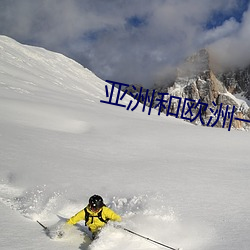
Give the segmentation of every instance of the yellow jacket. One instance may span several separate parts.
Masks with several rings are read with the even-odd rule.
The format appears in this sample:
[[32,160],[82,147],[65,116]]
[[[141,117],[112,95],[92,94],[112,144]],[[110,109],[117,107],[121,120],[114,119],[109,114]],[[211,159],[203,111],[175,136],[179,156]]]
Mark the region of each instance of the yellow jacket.
[[[98,218],[98,214],[102,211],[101,216],[104,221],[110,220],[115,221],[121,221],[121,217],[109,208],[105,206],[103,206],[99,211],[95,212],[91,211],[88,207],[86,207],[87,211],[89,214],[89,218],[87,222],[85,222],[88,227],[92,233],[96,232],[99,229],[103,227],[106,223],[102,221]],[[84,209],[83,209],[73,216],[67,221],[67,224],[69,224],[73,225],[80,221],[81,220],[85,220],[85,213]]]

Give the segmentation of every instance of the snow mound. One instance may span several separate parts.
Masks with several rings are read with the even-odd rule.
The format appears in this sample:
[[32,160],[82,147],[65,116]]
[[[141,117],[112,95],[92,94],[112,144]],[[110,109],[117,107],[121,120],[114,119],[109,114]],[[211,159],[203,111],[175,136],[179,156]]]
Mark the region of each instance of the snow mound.
[[[4,114],[2,118],[2,122],[7,122],[17,124],[34,128],[38,128],[56,131],[60,132],[75,133],[75,134],[87,132],[90,128],[90,125],[86,122],[82,120],[75,119],[73,113],[68,110],[54,107],[52,109],[49,105],[43,104],[38,104],[34,103],[32,106],[29,102],[22,102],[5,100],[1,102],[0,113]],[[8,114],[4,113],[8,108]]]

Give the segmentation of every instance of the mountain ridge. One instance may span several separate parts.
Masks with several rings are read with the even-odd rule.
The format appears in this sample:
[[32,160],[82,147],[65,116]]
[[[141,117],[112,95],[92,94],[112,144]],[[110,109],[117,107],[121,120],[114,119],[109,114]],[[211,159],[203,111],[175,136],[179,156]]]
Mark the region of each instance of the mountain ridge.
[[[199,102],[206,103],[208,106],[201,115],[200,121],[192,121],[193,123],[201,125],[208,124],[211,117],[215,120],[219,118],[217,123],[213,126],[220,127],[224,127],[229,128],[230,124],[224,121],[224,117],[220,117],[209,110],[216,108],[219,109],[219,106],[222,105],[221,113],[227,114],[229,109],[234,110],[234,116],[239,119],[250,120],[250,110],[247,101],[248,101],[247,97],[250,97],[250,90],[248,89],[250,84],[250,67],[237,73],[237,71],[221,72],[214,67],[210,53],[208,49],[202,49],[189,57],[176,69],[176,78],[171,85],[166,84],[154,85],[153,88],[157,94],[154,100],[154,106],[157,106],[159,98],[159,93],[168,93],[169,95],[163,98],[164,100],[170,102],[171,95],[182,99],[183,103],[186,99],[192,99],[196,104]],[[238,121],[232,122],[232,127],[236,129],[241,129],[248,130],[250,125],[246,122]],[[183,109],[183,104],[180,107],[176,101],[171,107],[172,111],[171,113],[176,113],[178,108]],[[140,89],[138,84],[135,91],[131,87],[127,89],[130,94],[134,95]],[[198,114],[199,110],[192,108],[194,116]],[[183,113],[188,112],[189,108],[184,107]],[[168,103],[166,109],[162,110],[163,113],[167,113]],[[145,95],[146,90],[142,89],[143,94]],[[186,119],[186,120],[190,120],[191,116]],[[237,97],[233,95],[237,93]],[[152,89],[149,91],[152,93]]]

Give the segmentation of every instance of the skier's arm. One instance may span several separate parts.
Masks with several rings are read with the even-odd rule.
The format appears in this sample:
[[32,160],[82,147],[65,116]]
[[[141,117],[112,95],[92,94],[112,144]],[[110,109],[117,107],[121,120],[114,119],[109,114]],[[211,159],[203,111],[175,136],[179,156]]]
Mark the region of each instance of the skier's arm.
[[85,216],[85,212],[86,211],[82,210],[80,211],[69,219],[67,222],[67,224],[73,225],[80,221],[80,220],[84,220]]
[[120,222],[122,220],[120,216],[120,215],[117,214],[112,210],[106,207],[105,208],[105,216],[108,220],[109,219],[113,221],[117,221]]

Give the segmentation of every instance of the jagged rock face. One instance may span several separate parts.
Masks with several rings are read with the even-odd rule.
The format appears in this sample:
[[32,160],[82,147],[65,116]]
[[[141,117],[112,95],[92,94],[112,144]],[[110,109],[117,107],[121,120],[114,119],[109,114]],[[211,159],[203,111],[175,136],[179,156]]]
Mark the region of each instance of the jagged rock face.
[[[226,89],[224,85],[217,79],[210,67],[209,62],[209,54],[207,50],[203,49],[196,54],[188,58],[184,63],[178,70],[179,73],[175,82],[175,85],[183,86],[186,96],[182,96],[185,97],[192,98],[203,101],[210,104],[217,99],[220,93],[225,93]],[[191,90],[196,95],[193,95],[190,91]]]
[[238,93],[242,93],[244,97],[246,97],[249,101],[250,99],[250,66],[247,67],[243,69],[241,69],[232,70],[222,73],[218,74],[218,79],[219,79],[223,82],[230,93],[234,94]]
[[[250,110],[246,103],[235,98],[231,93],[239,92],[248,87],[250,83],[249,80],[250,76],[249,71],[245,70],[245,71],[230,72],[226,74],[220,74],[220,78],[215,75],[210,64],[209,51],[203,49],[187,59],[179,68],[177,77],[173,85],[169,90],[169,94],[180,97],[192,99],[197,102],[200,101],[208,104],[208,109],[202,114],[203,121],[206,123],[211,116],[214,116],[214,113],[210,112],[210,108],[215,109],[214,103],[218,108],[221,103],[222,105],[222,110],[225,114],[228,105],[228,110],[233,110],[233,107],[235,107],[234,117],[250,120]],[[240,122],[233,122],[231,127],[240,128],[247,128],[249,124]],[[223,123],[223,117],[221,117],[215,126],[220,127]],[[197,113],[197,110],[193,110],[194,114]],[[246,97],[248,92],[244,92]],[[229,80],[224,83],[225,79]],[[229,88],[233,91],[228,91]],[[216,119],[215,115],[214,119]]]
[[197,76],[200,76],[203,80],[204,78],[205,81],[208,76],[207,74],[209,70],[209,54],[207,50],[206,49],[202,49],[197,53],[187,58],[183,64],[177,69],[177,78],[189,77],[190,78]]
[[[206,125],[209,124],[213,124],[213,122],[209,123],[209,118],[213,121],[218,120],[215,126],[218,127],[222,127],[224,117],[222,116],[217,119],[216,114],[211,111],[212,110],[219,109],[221,103],[222,107],[221,113],[226,114],[227,110],[231,111],[235,110],[233,116],[242,119],[250,120],[250,110],[246,102],[240,100],[233,96],[232,93],[244,93],[246,97],[250,96],[250,92],[249,88],[250,84],[250,67],[244,70],[240,70],[233,72],[215,74],[210,64],[210,59],[209,52],[203,48],[197,53],[186,59],[184,63],[177,69],[177,77],[173,84],[169,87],[167,86],[155,87],[154,107],[158,104],[160,98],[159,93],[169,93],[165,97],[165,102],[167,100],[169,104],[170,96],[174,96],[182,99],[180,110],[188,111],[188,107],[183,107],[183,103],[186,98],[194,100],[196,105],[200,99],[200,102],[208,104],[207,109],[202,111],[201,117],[199,121],[193,121],[193,123]],[[235,120],[232,123],[232,127],[239,129],[243,128],[248,129],[250,124]],[[177,112],[178,105],[176,100],[170,105],[171,113]],[[133,93],[133,95],[140,90],[140,86],[136,86],[136,90],[130,86],[127,89],[129,93]],[[191,111],[195,117],[199,110],[194,105]],[[168,108],[168,104],[166,104],[166,109],[160,110],[164,113],[166,113]],[[230,126],[227,119],[224,127]],[[142,94],[145,94],[146,90],[142,88]]]

